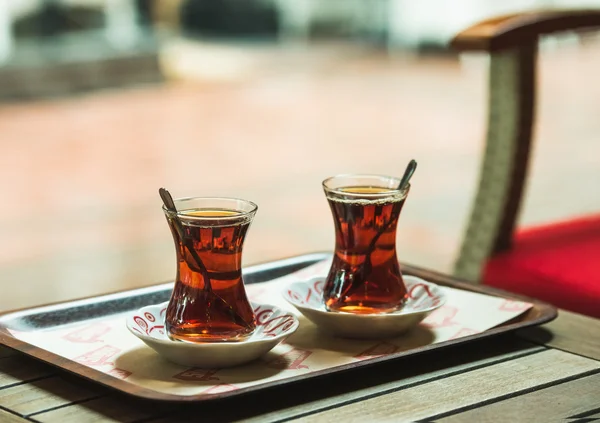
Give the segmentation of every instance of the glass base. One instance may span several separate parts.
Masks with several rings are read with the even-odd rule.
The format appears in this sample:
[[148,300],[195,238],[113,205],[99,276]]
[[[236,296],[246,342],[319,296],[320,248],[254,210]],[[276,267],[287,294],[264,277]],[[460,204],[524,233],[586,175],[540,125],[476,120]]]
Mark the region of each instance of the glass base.
[[356,314],[380,314],[397,312],[402,309],[406,301],[405,299],[398,304],[382,303],[362,301],[360,302],[349,302],[342,304],[336,304],[326,305],[327,310],[333,312],[342,312]]
[[199,325],[188,324],[186,327],[174,328],[167,328],[167,333],[169,338],[174,341],[178,341],[196,343],[233,342],[240,342],[246,340],[254,333],[254,329],[246,328],[241,328],[236,325],[213,325],[209,328],[205,324]]

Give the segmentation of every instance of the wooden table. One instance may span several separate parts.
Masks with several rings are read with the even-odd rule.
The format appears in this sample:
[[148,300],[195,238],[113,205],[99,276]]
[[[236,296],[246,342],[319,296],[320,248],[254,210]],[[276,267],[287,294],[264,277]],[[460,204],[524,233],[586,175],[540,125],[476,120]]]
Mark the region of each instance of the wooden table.
[[323,422],[338,421],[384,421],[489,422],[502,421],[553,422],[558,421],[581,422],[600,417],[600,320],[560,311],[558,319],[542,327],[525,329],[516,333],[476,342],[351,372],[307,384],[278,388],[232,400],[189,407],[145,401],[125,396],[68,374],[0,346],[0,422],[14,423],[31,421],[68,423],[95,422],[198,422],[244,420],[261,422],[294,420]]

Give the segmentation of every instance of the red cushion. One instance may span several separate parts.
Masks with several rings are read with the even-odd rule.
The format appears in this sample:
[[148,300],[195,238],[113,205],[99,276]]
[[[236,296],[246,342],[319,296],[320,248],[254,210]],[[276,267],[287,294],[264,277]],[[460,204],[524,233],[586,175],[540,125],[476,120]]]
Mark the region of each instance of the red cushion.
[[510,251],[495,255],[485,266],[483,279],[485,284],[545,301],[565,309],[600,318],[600,215],[581,219],[519,231],[515,237],[513,247]]

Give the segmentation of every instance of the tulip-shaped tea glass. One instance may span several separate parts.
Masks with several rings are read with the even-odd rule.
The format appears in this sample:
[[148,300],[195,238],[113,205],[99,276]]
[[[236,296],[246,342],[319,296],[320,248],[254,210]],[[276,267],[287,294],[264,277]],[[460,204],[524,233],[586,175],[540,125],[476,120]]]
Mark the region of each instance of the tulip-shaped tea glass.
[[328,310],[361,314],[392,312],[402,308],[407,292],[396,255],[396,234],[398,219],[410,188],[409,183],[403,190],[399,190],[400,179],[388,176],[370,175],[340,175],[326,179],[322,184],[332,212],[335,226],[335,250],[332,263],[323,292],[324,302]]
[[166,312],[165,325],[168,336],[174,340],[194,342],[209,342],[242,341],[251,335],[255,328],[255,316],[246,294],[242,276],[242,250],[246,234],[257,210],[257,205],[248,201],[229,198],[186,198],[173,201],[178,212],[170,211],[162,206],[174,238],[177,258],[177,273],[174,289]]

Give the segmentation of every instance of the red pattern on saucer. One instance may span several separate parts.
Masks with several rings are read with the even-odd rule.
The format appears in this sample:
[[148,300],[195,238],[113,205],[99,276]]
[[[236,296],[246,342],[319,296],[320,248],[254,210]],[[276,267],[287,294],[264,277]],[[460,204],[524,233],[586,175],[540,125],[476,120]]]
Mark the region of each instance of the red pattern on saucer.
[[[275,337],[288,331],[294,325],[297,320],[291,313],[282,310],[269,305],[261,304],[253,304],[257,328],[249,339],[258,338]],[[129,322],[130,329],[142,335],[146,335],[159,340],[168,340],[164,324],[164,317],[168,303],[164,303],[161,307],[134,315]],[[160,310],[158,314],[155,310]]]
[[[423,310],[434,308],[444,301],[443,297],[438,287],[431,283],[419,282],[406,278],[407,298],[405,305],[396,313],[402,313],[417,312]],[[325,282],[325,278],[319,278],[306,284],[293,284],[283,293],[284,297],[293,304],[297,304],[317,309],[323,308],[322,295]]]

